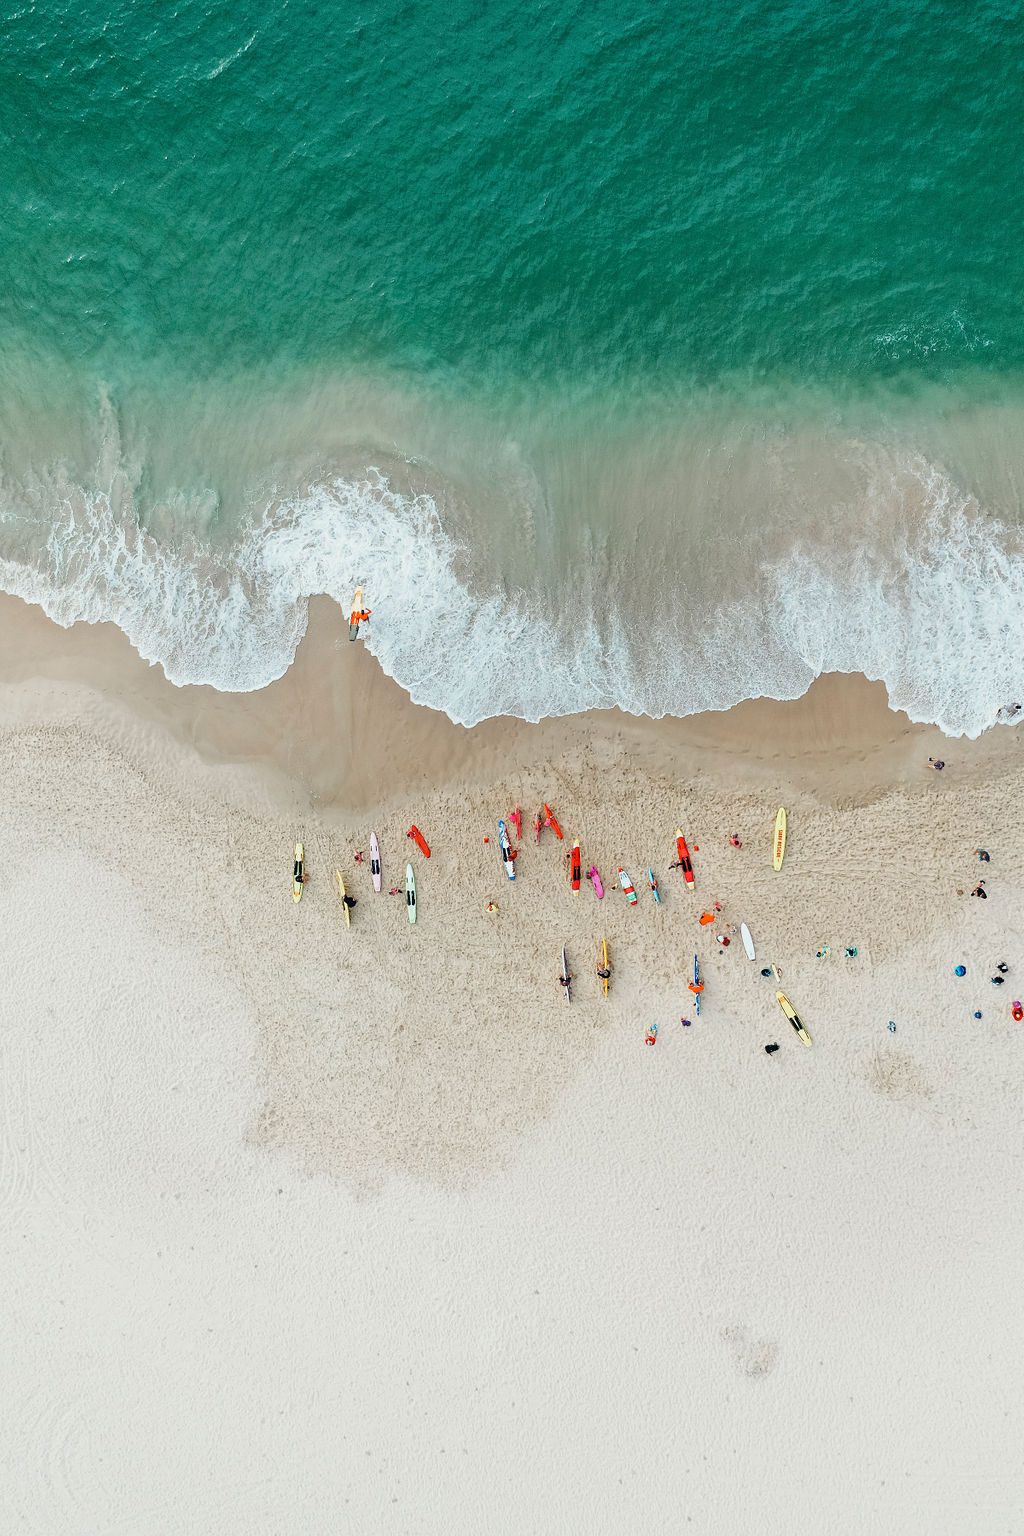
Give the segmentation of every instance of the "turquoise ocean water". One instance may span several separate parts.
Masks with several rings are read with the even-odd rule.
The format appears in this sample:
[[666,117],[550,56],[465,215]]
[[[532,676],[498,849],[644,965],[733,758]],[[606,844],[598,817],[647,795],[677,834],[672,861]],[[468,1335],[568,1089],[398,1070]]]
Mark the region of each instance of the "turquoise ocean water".
[[533,717],[601,705],[678,715],[759,694],[794,696],[822,669],[883,677],[893,702],[952,731],[978,732],[1020,691],[1024,448],[1024,207],[1018,133],[1024,101],[1019,8],[1005,3],[669,4],[238,4],[5,3],[0,54],[0,256],[0,587],[39,602],[58,620],[112,618],[174,681],[257,688],[287,668],[304,626],[308,596],[326,591],[345,608],[359,579],[375,612],[369,645],[413,697],[468,722],[499,712]]

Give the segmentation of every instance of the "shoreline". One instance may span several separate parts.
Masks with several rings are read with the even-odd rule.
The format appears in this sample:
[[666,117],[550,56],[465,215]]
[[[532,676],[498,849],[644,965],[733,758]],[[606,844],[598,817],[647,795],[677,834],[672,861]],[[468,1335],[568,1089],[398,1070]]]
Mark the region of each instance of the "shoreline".
[[[359,643],[349,645],[346,621],[331,599],[313,599],[307,629],[291,668],[280,680],[251,694],[220,693],[208,686],[174,686],[157,666],[144,662],[114,624],[78,624],[65,631],[32,605],[6,595],[0,597],[0,685],[7,688],[10,717],[25,721],[68,718],[123,735],[133,721],[166,731],[180,746],[194,750],[206,765],[263,770],[289,804],[298,785],[323,811],[354,812],[440,786],[538,773],[538,766],[593,754],[596,767],[622,756],[649,770],[671,772],[682,784],[712,775],[721,786],[804,793],[825,804],[848,800],[866,804],[891,787],[920,785],[929,756],[945,757],[957,778],[998,770],[1015,752],[1015,732],[992,729],[976,741],[947,739],[936,727],[916,725],[888,706],[883,685],[858,676],[822,675],[798,701],[750,700],[722,712],[654,720],[611,710],[530,722],[501,716],[468,729],[411,700]],[[89,702],[69,698],[81,689]]]

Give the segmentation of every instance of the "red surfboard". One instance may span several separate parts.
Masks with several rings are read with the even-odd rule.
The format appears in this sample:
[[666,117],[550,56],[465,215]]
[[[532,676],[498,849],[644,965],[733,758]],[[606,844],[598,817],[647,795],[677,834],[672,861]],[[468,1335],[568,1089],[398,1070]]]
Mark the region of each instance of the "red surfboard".
[[518,804],[510,815],[509,820],[515,827],[516,831],[517,841],[522,842],[522,812],[521,808]]
[[689,887],[694,887],[695,883],[693,868],[687,843],[681,829],[677,829],[677,858],[681,865],[685,882]]
[[431,855],[431,851],[424,837],[414,823],[408,830],[407,836],[412,837],[425,857],[429,859]]
[[571,857],[571,883],[573,891],[579,891],[581,882],[581,863],[580,846],[578,840],[573,845]]
[[545,803],[543,807],[544,813],[547,820],[546,824],[550,825],[556,836],[559,840],[563,840],[563,834],[559,824],[549,806]]

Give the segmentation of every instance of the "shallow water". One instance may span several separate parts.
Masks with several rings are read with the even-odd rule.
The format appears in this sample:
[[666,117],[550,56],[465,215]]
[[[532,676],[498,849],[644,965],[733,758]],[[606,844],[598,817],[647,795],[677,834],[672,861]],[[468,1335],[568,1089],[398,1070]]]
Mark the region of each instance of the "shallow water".
[[618,7],[372,7],[356,13],[179,4],[156,15],[92,4],[7,11],[0,100],[12,143],[0,238],[9,280],[0,289],[0,582],[62,620],[112,618],[174,681],[257,688],[289,666],[312,593],[327,592],[346,608],[358,579],[375,611],[368,644],[413,697],[468,723],[499,712],[536,717],[610,703],[654,715],[724,707],[748,695],[794,696],[821,670],[857,670],[885,680],[893,703],[952,732],[978,733],[1019,690],[1024,342],[1015,18],[1002,7],[863,6],[665,5],[627,21]]

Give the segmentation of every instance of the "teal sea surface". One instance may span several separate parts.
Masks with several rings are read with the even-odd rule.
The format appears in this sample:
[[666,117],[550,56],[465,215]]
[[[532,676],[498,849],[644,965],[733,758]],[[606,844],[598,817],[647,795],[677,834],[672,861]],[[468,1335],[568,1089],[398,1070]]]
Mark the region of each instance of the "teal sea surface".
[[500,712],[536,717],[611,704],[655,715],[725,707],[746,696],[796,696],[824,669],[883,678],[893,703],[952,732],[978,733],[1018,691],[1024,650],[1021,485],[1024,480],[1024,220],[1019,129],[1024,103],[1018,7],[991,3],[609,4],[238,4],[6,3],[1,22],[0,587],[42,604],[60,623],[110,618],[176,682],[259,688],[290,665],[313,593],[347,604],[359,580],[375,613],[368,645],[413,697],[467,723]]

